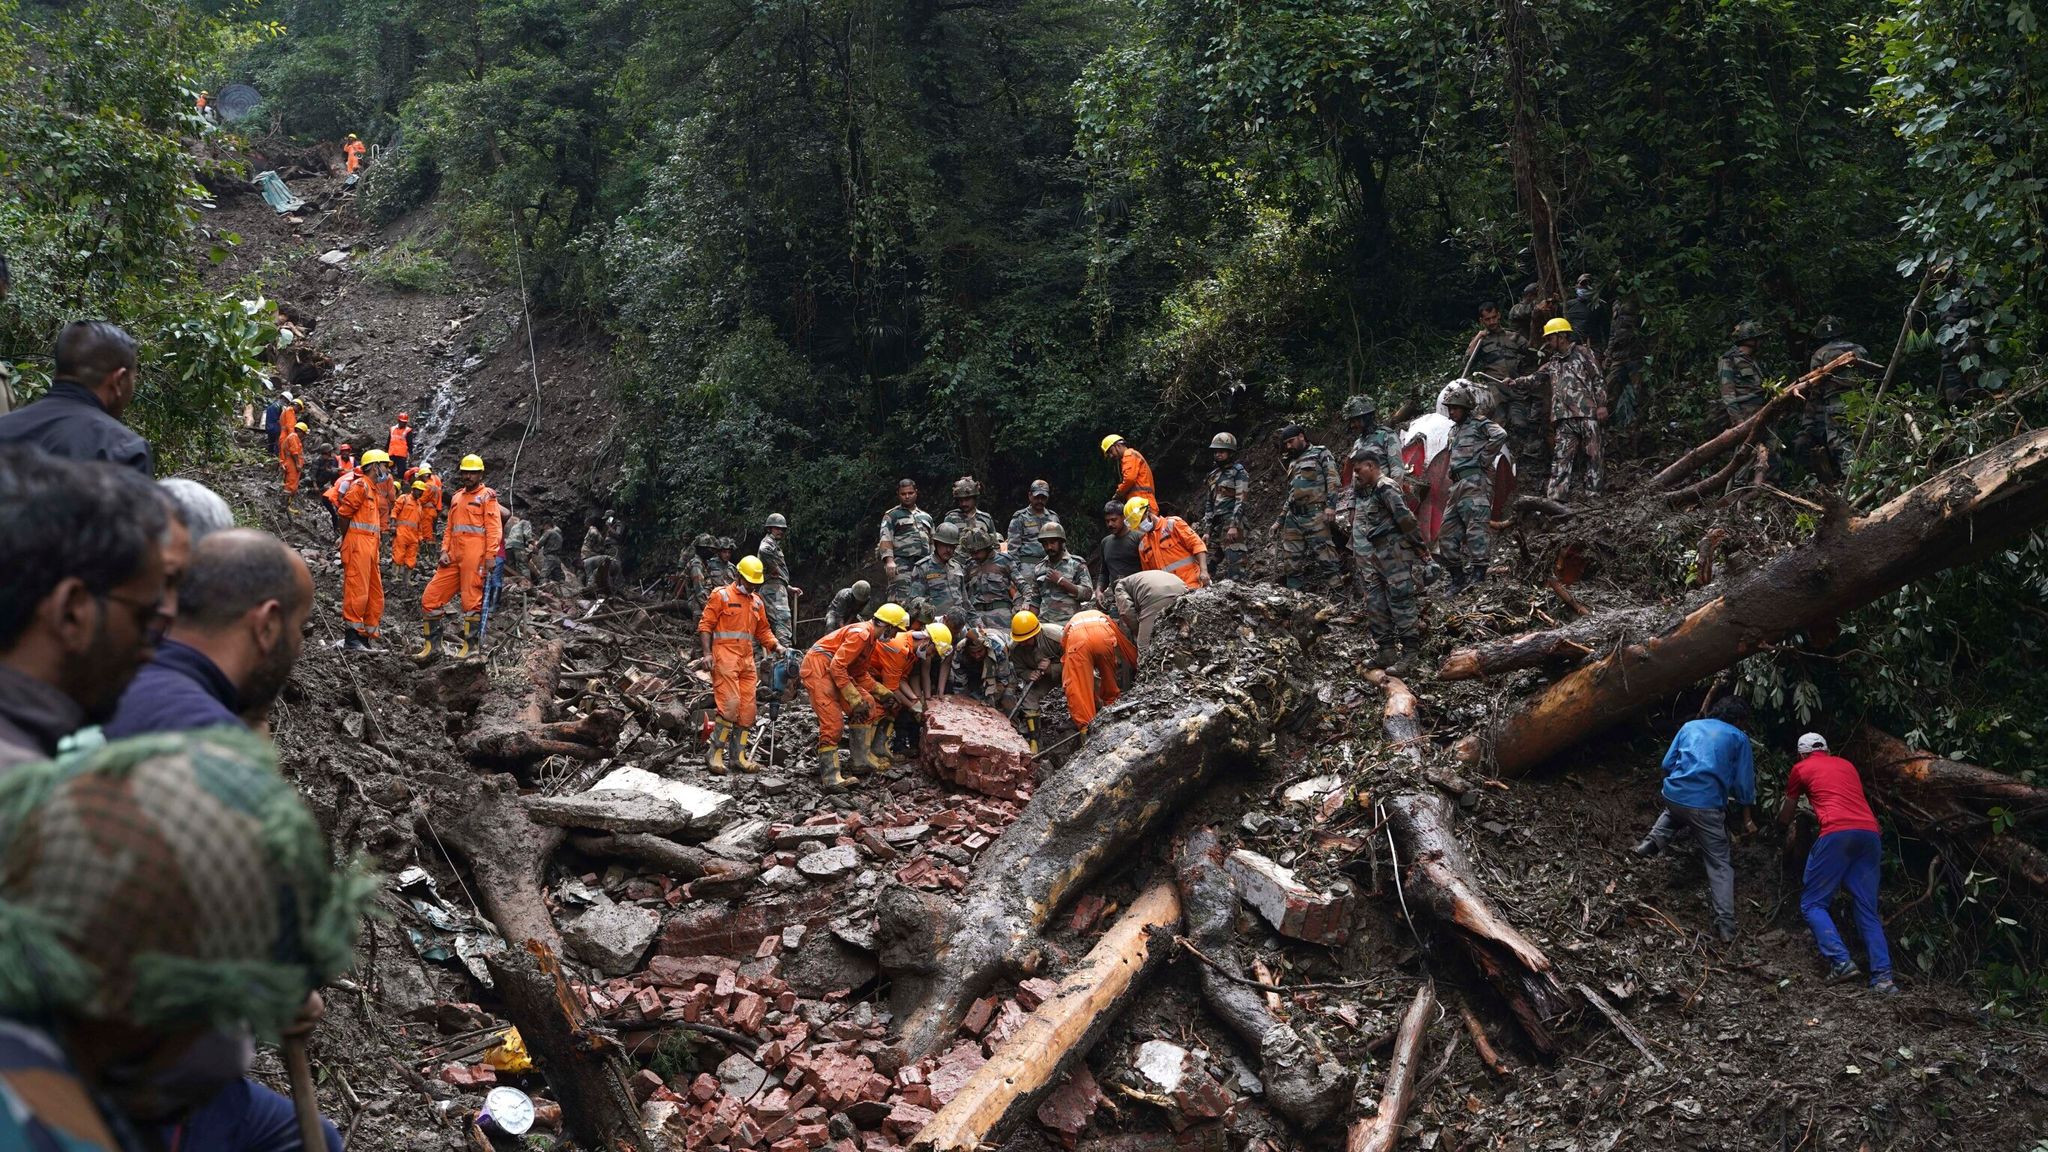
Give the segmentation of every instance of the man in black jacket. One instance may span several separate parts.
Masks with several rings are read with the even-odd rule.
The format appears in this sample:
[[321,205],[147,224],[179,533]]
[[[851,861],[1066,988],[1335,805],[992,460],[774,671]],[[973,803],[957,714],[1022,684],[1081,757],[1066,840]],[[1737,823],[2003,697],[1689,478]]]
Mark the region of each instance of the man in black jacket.
[[54,381],[49,391],[35,402],[0,418],[0,443],[26,443],[67,459],[105,461],[153,475],[153,458],[148,444],[120,420],[135,395],[138,363],[137,343],[124,329],[106,321],[78,321],[67,324],[56,339]]

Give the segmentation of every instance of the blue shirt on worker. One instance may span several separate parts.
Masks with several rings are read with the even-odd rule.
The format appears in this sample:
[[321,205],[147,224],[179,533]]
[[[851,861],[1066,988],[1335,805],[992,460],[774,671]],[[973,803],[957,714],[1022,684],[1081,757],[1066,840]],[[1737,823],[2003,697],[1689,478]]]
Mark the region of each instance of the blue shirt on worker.
[[1692,808],[1720,809],[1731,799],[1746,806],[1755,804],[1755,774],[1751,742],[1741,729],[1718,719],[1698,719],[1681,726],[1662,762],[1667,774],[1661,792],[1670,803]]

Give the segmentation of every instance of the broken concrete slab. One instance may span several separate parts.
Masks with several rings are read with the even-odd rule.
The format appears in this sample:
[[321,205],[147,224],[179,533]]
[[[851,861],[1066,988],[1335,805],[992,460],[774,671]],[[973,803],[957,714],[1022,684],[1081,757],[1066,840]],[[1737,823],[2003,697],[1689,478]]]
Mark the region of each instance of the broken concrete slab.
[[832,880],[849,874],[861,867],[861,859],[856,849],[849,845],[839,845],[804,856],[797,861],[797,869],[805,875],[816,880]]
[[1146,1081],[1149,1089],[1160,1094],[1169,1094],[1178,1089],[1185,1078],[1189,1053],[1187,1049],[1166,1040],[1150,1040],[1140,1045],[1133,1058],[1132,1067]]
[[693,817],[687,809],[668,799],[636,792],[614,791],[606,793],[587,793],[571,796],[530,798],[525,802],[529,816],[537,824],[621,833],[651,833],[659,835],[674,835],[692,828]]
[[723,825],[729,818],[734,799],[731,795],[664,778],[643,769],[628,766],[616,769],[608,773],[591,788],[590,793],[625,792],[653,796],[675,803],[690,815],[690,829],[708,834]]
[[793,891],[804,886],[806,882],[803,875],[794,868],[786,865],[775,865],[762,873],[760,879],[763,884],[780,891]]
[[746,1056],[736,1053],[729,1056],[718,1065],[715,1073],[726,1094],[743,1104],[752,1100],[767,1082],[768,1074],[761,1066]]
[[732,822],[701,846],[715,856],[744,861],[766,853],[771,822],[765,819],[750,819]]
[[1005,799],[1020,800],[1029,798],[1035,778],[1035,764],[1028,744],[1003,713],[981,702],[958,696],[946,696],[931,701],[927,707],[921,754],[922,763],[943,781]]
[[656,912],[633,905],[621,905],[600,894],[597,900],[576,915],[565,917],[560,921],[560,932],[565,943],[573,954],[607,977],[622,976],[635,970],[662,925]]
[[1348,939],[1349,923],[1355,900],[1355,892],[1347,882],[1337,880],[1329,893],[1318,893],[1301,884],[1291,870],[1258,853],[1240,849],[1232,852],[1225,862],[1225,870],[1240,898],[1255,909],[1282,935],[1324,945],[1340,946]]

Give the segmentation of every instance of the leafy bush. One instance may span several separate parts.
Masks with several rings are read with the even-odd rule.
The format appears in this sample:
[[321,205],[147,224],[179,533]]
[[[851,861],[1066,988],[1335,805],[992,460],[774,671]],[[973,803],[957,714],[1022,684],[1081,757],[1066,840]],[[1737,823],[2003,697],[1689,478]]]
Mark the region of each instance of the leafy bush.
[[364,275],[372,281],[403,290],[436,294],[453,293],[457,287],[454,270],[449,261],[431,248],[408,237],[364,260]]

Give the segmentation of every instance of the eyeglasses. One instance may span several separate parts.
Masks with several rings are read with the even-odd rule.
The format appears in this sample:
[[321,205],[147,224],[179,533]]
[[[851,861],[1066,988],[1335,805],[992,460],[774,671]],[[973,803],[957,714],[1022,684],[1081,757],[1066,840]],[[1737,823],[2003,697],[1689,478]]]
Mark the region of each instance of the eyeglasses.
[[174,614],[164,608],[162,596],[152,602],[144,602],[128,598],[109,591],[98,595],[99,599],[118,603],[134,612],[137,628],[143,631],[149,643],[153,645],[161,641],[174,619]]

